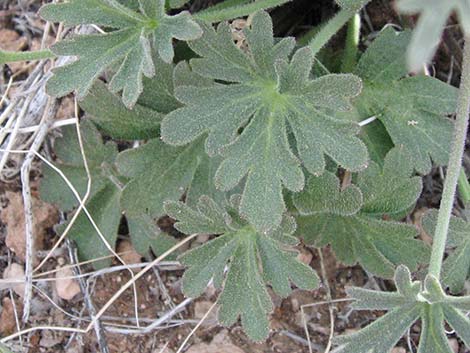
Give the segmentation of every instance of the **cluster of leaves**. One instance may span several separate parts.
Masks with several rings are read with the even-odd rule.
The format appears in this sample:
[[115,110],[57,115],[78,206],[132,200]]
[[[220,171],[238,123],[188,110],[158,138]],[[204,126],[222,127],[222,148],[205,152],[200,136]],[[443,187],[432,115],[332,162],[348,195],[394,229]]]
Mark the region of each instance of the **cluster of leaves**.
[[[178,220],[175,226],[180,232],[212,234],[218,237],[180,257],[187,270],[182,281],[185,295],[198,297],[211,281],[221,290],[219,318],[222,324],[231,325],[240,317],[248,336],[257,341],[268,335],[267,314],[273,309],[266,286],[282,297],[290,294],[291,284],[304,289],[316,289],[319,280],[313,270],[297,261],[292,247],[297,243],[294,233],[308,244],[319,248],[330,243],[340,261],[350,265],[358,263],[375,275],[391,279],[398,265],[404,264],[412,268],[427,261],[430,249],[416,238],[415,228],[399,221],[412,209],[422,190],[421,178],[414,173],[428,174],[433,163],[446,165],[453,124],[447,116],[455,111],[456,89],[434,78],[422,76],[409,77],[404,52],[410,41],[411,33],[385,29],[365,52],[351,73],[327,73],[320,76],[312,70],[314,59],[310,48],[297,48],[294,38],[274,38],[271,17],[265,12],[256,12],[244,32],[246,46],[235,45],[229,24],[212,25],[185,12],[169,16],[166,10],[184,5],[185,1],[72,0],[42,8],[43,17],[69,25],[92,24],[103,26],[105,34],[82,35],[57,43],[52,49],[56,54],[79,57],[71,64],[56,69],[47,90],[58,97],[75,90],[89,119],[80,124],[87,167],[84,163],[75,129],[70,126],[56,143],[57,165],[82,196],[86,193],[88,179],[91,175],[91,189],[86,206],[95,221],[80,213],[71,231],[83,258],[90,259],[108,255],[103,243],[89,240],[98,228],[112,247],[124,214],[132,241],[143,255],[151,248],[158,255],[175,241],[159,231],[155,221],[166,214]],[[58,173],[46,168],[41,190],[44,199],[59,206],[64,212],[76,209],[78,202]],[[225,13],[229,2],[237,9],[262,3],[274,5],[282,1],[263,0],[255,2],[233,0],[217,5],[204,16]],[[173,38],[187,41],[192,59],[174,64]],[[345,9],[356,10],[368,1],[337,1]],[[378,119],[362,129],[358,122],[372,116]],[[104,142],[100,132],[120,142],[120,153],[114,142]],[[97,79],[102,73],[109,74],[109,85]]]
[[418,350],[419,353],[453,353],[445,332],[445,322],[449,325],[466,345],[470,348],[470,320],[466,314],[470,309],[470,296],[462,297],[453,297],[445,294],[438,280],[432,276],[427,276],[423,283],[412,281],[410,271],[404,266],[399,266],[395,275],[396,292],[386,292],[376,291],[359,288],[349,288],[348,295],[355,300],[352,307],[358,310],[384,310],[389,312],[385,315],[360,331],[350,335],[336,337],[335,342],[338,346],[334,353],[389,353],[415,322],[421,319],[421,337]]

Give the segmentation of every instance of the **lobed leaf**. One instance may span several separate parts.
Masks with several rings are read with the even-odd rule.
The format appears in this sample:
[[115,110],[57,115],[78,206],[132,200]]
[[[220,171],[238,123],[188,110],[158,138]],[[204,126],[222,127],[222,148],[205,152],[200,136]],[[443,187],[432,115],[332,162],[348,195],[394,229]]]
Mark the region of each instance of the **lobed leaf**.
[[348,291],[352,298],[360,301],[352,305],[357,308],[370,310],[385,309],[391,311],[356,333],[335,338],[334,343],[338,346],[333,352],[338,353],[342,352],[355,353],[390,353],[401,338],[417,320],[421,319],[421,336],[418,349],[419,353],[452,353],[446,333],[445,326],[446,321],[462,339],[468,347],[468,341],[470,329],[470,321],[456,302],[470,302],[470,297],[451,297],[446,295],[437,280],[429,275],[425,280],[425,284],[418,282],[412,282],[409,270],[403,266],[399,266],[395,276],[398,291],[394,293],[364,290],[360,288]]
[[[390,151],[385,159],[383,170],[374,163],[357,177],[356,185],[351,185],[340,191],[339,182],[336,176],[328,172],[319,177],[311,177],[304,191],[293,196],[293,203],[301,215],[296,218],[299,225],[297,233],[309,244],[319,247],[331,244],[338,259],[349,266],[358,262],[371,273],[388,278],[392,277],[396,266],[402,264],[415,268],[419,263],[427,260],[429,250],[422,241],[415,240],[416,229],[410,225],[380,219],[386,215],[395,215],[413,206],[421,191],[421,179],[416,177],[411,177],[411,164],[409,154],[404,148],[396,147]],[[393,173],[396,166],[400,167],[401,172]]]
[[394,29],[389,27],[382,32],[361,58],[354,72],[364,80],[364,91],[355,103],[363,119],[375,116],[383,123],[394,144],[398,146],[403,145],[408,149],[413,160],[413,166],[419,173],[426,174],[430,172],[432,166],[431,160],[440,165],[445,165],[448,160],[450,141],[452,140],[453,122],[445,116],[453,114],[456,110],[457,89],[432,77],[424,76],[404,77],[407,73],[406,66],[402,54],[410,39],[408,32],[396,33]]
[[[235,222],[226,211],[209,198],[202,196],[195,210],[180,202],[166,202],[166,213],[180,221],[174,225],[185,233],[204,232],[211,232],[222,235],[197,248],[191,250],[181,256],[180,260],[187,268],[183,278],[183,291],[187,296],[196,297],[202,293],[211,280],[217,288],[222,287],[222,292],[218,300],[220,306],[219,319],[221,323],[228,326],[234,324],[240,316],[243,328],[249,337],[256,341],[265,339],[269,332],[267,316],[272,309],[272,304],[265,285],[271,285],[274,291],[281,296],[288,296],[291,291],[291,282],[302,289],[315,289],[318,285],[318,278],[312,269],[296,259],[296,252],[285,249],[285,244],[280,241],[283,237],[289,238],[294,229],[290,220],[286,217],[279,231],[284,234],[273,237],[257,232],[254,228],[244,223]],[[224,270],[227,265],[228,269],[226,275]]]
[[139,0],[141,13],[136,12],[114,0],[71,0],[65,3],[44,5],[40,12],[41,16],[47,20],[55,22],[63,22],[68,26],[88,24],[107,26],[114,30],[102,34],[78,35],[69,40],[60,41],[51,48],[56,55],[79,57],[72,63],[54,70],[54,76],[49,80],[47,88],[50,95],[61,97],[75,90],[79,98],[84,98],[99,75],[107,69],[119,64],[117,72],[113,76],[109,85],[113,92],[122,92],[123,103],[130,109],[134,106],[143,89],[143,76],[152,78],[155,74],[155,66],[151,51],[152,45],[162,60],[169,63],[173,60],[174,54],[172,39],[191,40],[201,36],[202,30],[186,11],[169,17],[165,12],[165,0]]
[[[203,76],[222,82],[212,87],[203,88],[190,86],[182,86],[176,89],[176,97],[185,105],[166,116],[162,123],[162,137],[165,142],[174,145],[184,145],[207,133],[205,147],[208,155],[220,155],[224,158],[214,178],[218,189],[225,191],[231,190],[246,177],[240,208],[240,213],[260,232],[269,233],[280,225],[285,207],[282,193],[284,188],[293,191],[300,191],[304,185],[304,175],[301,168],[301,162],[312,173],[321,173],[325,168],[325,155],[329,156],[343,167],[354,171],[362,169],[367,165],[367,152],[363,143],[354,135],[358,130],[358,125],[353,122],[337,118],[325,112],[325,107],[346,110],[352,108],[349,100],[360,92],[362,82],[354,75],[330,75],[314,80],[309,79],[313,59],[308,48],[298,50],[289,61],[295,42],[288,38],[274,43],[271,19],[267,13],[259,12],[253,18],[252,27],[246,30],[248,54],[235,47],[227,24],[221,24],[216,31],[209,26],[203,26],[204,34],[200,39],[189,42],[190,48],[202,57],[190,61],[193,70]],[[298,153],[294,153],[294,149],[287,137],[287,125],[293,129]]]

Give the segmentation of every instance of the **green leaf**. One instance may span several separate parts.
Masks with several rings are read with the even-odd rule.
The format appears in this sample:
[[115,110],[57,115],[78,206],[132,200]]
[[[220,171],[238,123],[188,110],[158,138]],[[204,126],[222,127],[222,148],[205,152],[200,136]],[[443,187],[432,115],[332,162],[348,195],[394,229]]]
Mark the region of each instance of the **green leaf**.
[[101,81],[96,81],[85,98],[80,102],[80,106],[90,117],[95,124],[106,134],[116,139],[136,140],[140,140],[158,137],[160,129],[159,128],[163,115],[154,110],[145,107],[138,104],[130,110],[122,103],[120,98],[111,93]]
[[465,33],[470,34],[470,8],[468,0],[448,0],[444,1],[438,0],[398,0],[397,5],[398,9],[403,13],[411,15],[420,14],[418,22],[414,31],[412,40],[408,52],[408,62],[409,66],[412,71],[417,71],[421,70],[423,65],[430,62],[436,51],[440,42],[442,33],[446,24],[448,18],[454,11],[458,15],[460,22]]
[[[246,30],[249,52],[245,53],[233,44],[228,24],[221,24],[216,31],[204,25],[204,34],[200,39],[190,42],[190,46],[201,58],[190,60],[193,70],[203,76],[225,82],[206,88],[183,86],[176,89],[176,96],[185,106],[167,115],[162,123],[162,137],[165,142],[176,146],[185,145],[208,132],[205,147],[209,155],[223,155],[223,160],[214,178],[218,189],[225,191],[233,189],[246,175],[246,181],[239,210],[259,232],[269,232],[277,228],[281,221],[285,206],[282,194],[284,187],[292,191],[301,191],[304,185],[304,177],[301,167],[301,161],[309,172],[320,174],[325,168],[325,155],[329,156],[344,168],[356,171],[364,168],[368,160],[365,145],[354,135],[358,130],[358,125],[353,122],[338,119],[324,112],[325,107],[343,111],[351,108],[349,100],[360,92],[361,82],[357,77],[350,75],[328,75],[315,80],[309,78],[313,59],[307,47],[297,51],[289,62],[289,56],[295,44],[289,37],[274,44],[271,19],[267,13],[259,12],[253,18],[252,28]],[[287,124],[291,127],[294,134],[298,153],[294,154],[294,149],[287,139]]]
[[[117,154],[117,149],[113,142],[104,144],[99,133],[90,121],[85,120],[81,124],[80,130],[83,141],[84,150],[91,176],[91,191],[86,206],[97,226],[109,244],[113,249],[117,238],[117,232],[121,217],[119,202],[121,192],[119,182],[116,178],[112,168]],[[71,182],[81,197],[85,194],[88,178],[83,162],[75,126],[68,126],[63,129],[63,137],[56,141],[55,150],[58,160],[55,164]],[[111,254],[99,236],[86,214],[82,211],[70,231],[69,236],[76,241],[80,257],[85,260],[93,259]],[[78,201],[61,176],[49,167],[43,167],[43,177],[40,187],[41,198],[47,202],[57,205],[63,211],[70,211],[78,205]],[[94,267],[103,267],[110,263],[110,260],[94,263]]]
[[[91,197],[103,188],[109,183],[108,173],[109,169],[117,155],[117,149],[114,143],[108,143],[104,144],[99,133],[90,121],[86,120],[80,124],[80,127],[84,150],[91,176]],[[62,129],[62,138],[57,139],[55,143],[55,151],[57,158],[56,167],[59,168],[74,186],[81,197],[83,197],[87,188],[87,176],[83,161],[75,126],[68,126]],[[41,196],[44,201],[55,205],[64,211],[69,211],[78,205],[77,200],[61,176],[48,166],[43,167],[43,178],[41,182],[40,189]]]
[[390,26],[382,32],[361,58],[354,73],[361,77],[364,82],[363,92],[355,103],[363,119],[375,116],[382,122],[395,145],[403,145],[409,150],[413,159],[413,166],[419,173],[426,174],[430,172],[432,166],[431,160],[440,165],[445,165],[448,161],[450,143],[452,139],[453,122],[445,116],[455,112],[456,108],[457,89],[432,77],[424,76],[405,77],[408,72],[403,57],[403,52],[406,48],[410,40],[409,32],[396,33]]
[[[175,239],[160,231],[152,218],[145,215],[128,215],[126,218],[133,246],[138,253],[143,255],[147,255],[150,248],[158,256],[173,247],[177,242]],[[171,255],[166,259],[172,259]]]
[[[442,272],[442,280],[445,285],[449,287],[452,293],[458,293],[462,292],[466,280],[470,274],[470,224],[462,219],[452,216],[450,221],[447,244],[449,251],[449,255],[444,262]],[[422,221],[424,229],[430,236],[434,236],[434,233],[437,222],[437,210],[432,210],[424,216]]]
[[367,4],[371,0],[336,0],[337,3],[344,9],[346,9],[352,11],[358,11]]
[[397,291],[392,293],[368,290],[358,288],[348,290],[348,294],[358,301],[352,306],[360,310],[389,310],[389,312],[371,324],[356,333],[335,338],[334,343],[339,347],[333,351],[339,353],[390,353],[400,339],[418,319],[421,319],[421,336],[418,349],[418,353],[449,353],[453,351],[450,346],[445,332],[445,321],[450,325],[468,346],[470,327],[470,321],[459,306],[453,303],[457,300],[470,302],[470,297],[450,297],[444,293],[438,281],[429,275],[425,280],[425,284],[418,282],[412,282],[409,270],[403,266],[399,266],[395,275]]
[[[210,161],[204,151],[202,139],[183,147],[176,148],[165,144],[159,139],[153,139],[139,148],[127,150],[120,153],[117,159],[117,168],[121,174],[131,179],[124,189],[122,199],[122,206],[127,215],[139,215],[146,214],[153,218],[162,217],[165,213],[163,207],[165,200],[179,200],[188,189],[192,200],[199,197],[203,193],[211,192],[214,188],[207,183],[207,179],[200,179],[195,177],[207,176],[207,168],[211,168],[210,163],[216,163],[216,160]],[[191,190],[194,184],[196,190]]]
[[383,169],[374,163],[357,176],[356,185],[350,185],[340,192],[339,181],[333,173],[325,172],[321,177],[311,177],[308,182],[304,191],[293,196],[293,201],[300,214],[297,218],[299,226],[297,233],[309,244],[319,247],[331,244],[338,259],[349,266],[358,262],[371,273],[388,278],[392,277],[396,266],[402,264],[415,268],[419,263],[427,260],[429,250],[423,242],[414,239],[417,233],[415,228],[406,224],[382,220],[382,216],[394,216],[413,206],[421,192],[421,181],[419,177],[410,177],[412,171],[409,153],[402,148],[395,147],[386,157]]
[[61,97],[75,90],[79,98],[83,98],[88,92],[96,78],[107,69],[119,63],[119,68],[112,78],[109,87],[115,93],[122,91],[123,102],[129,109],[134,106],[143,89],[143,76],[152,77],[156,74],[151,52],[152,45],[162,60],[168,63],[173,60],[174,54],[172,40],[175,38],[181,40],[191,40],[200,37],[202,33],[199,26],[186,11],[173,16],[165,14],[165,0],[140,0],[142,13],[138,13],[114,0],[72,0],[66,3],[56,4],[49,4],[42,7],[40,11],[41,16],[47,20],[55,22],[64,22],[66,26],[73,26],[81,24],[91,24],[109,27],[114,30],[103,34],[79,35],[69,40],[60,41],[51,48],[54,54],[64,56],[75,56],[79,58],[72,63],[54,70],[54,76],[48,81],[47,90],[51,95]]
[[[88,201],[86,206],[89,212],[103,236],[108,243],[107,246],[94,227],[85,213],[81,212],[77,218],[69,233],[69,237],[77,243],[80,258],[86,261],[95,259],[112,254],[109,250],[108,246],[114,249],[117,238],[119,225],[121,217],[119,202],[121,191],[117,186],[111,183],[107,183],[105,187],[97,193]],[[96,268],[103,268],[109,266],[111,262],[111,258],[106,260],[101,260],[92,264]]]
[[[219,320],[222,324],[228,326],[234,324],[240,316],[243,328],[249,337],[257,342],[268,337],[269,328],[267,316],[272,309],[272,303],[265,286],[270,285],[277,294],[285,297],[291,293],[291,282],[302,289],[312,290],[318,286],[318,278],[312,269],[296,259],[296,252],[286,249],[286,243],[281,243],[280,238],[288,238],[292,244],[292,220],[285,218],[277,236],[273,237],[260,233],[245,223],[239,224],[231,218],[227,212],[210,199],[204,196],[200,198],[196,211],[181,202],[166,202],[166,209],[169,215],[180,221],[174,227],[187,233],[208,232],[222,235],[197,248],[191,250],[181,256],[180,260],[187,268],[183,278],[183,292],[188,296],[195,297],[200,295],[212,279],[216,287],[224,287],[217,303],[220,305]],[[224,271],[227,265],[229,269],[225,275]]]

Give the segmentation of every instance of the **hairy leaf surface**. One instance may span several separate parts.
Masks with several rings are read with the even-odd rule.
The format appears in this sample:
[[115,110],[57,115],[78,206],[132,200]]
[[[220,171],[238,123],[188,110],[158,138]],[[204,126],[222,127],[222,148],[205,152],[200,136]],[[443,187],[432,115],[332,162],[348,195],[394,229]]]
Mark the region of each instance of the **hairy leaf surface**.
[[[325,155],[329,156],[344,168],[355,171],[363,169],[367,164],[368,159],[365,145],[354,135],[358,130],[358,125],[352,122],[339,119],[324,112],[324,108],[343,110],[351,108],[349,100],[360,92],[362,82],[354,75],[328,75],[315,80],[309,78],[313,59],[308,48],[299,50],[288,60],[295,44],[290,37],[274,43],[271,19],[267,13],[259,12],[254,16],[251,29],[246,30],[248,54],[234,46],[228,25],[224,23],[216,30],[204,25],[204,34],[200,39],[189,42],[190,47],[202,58],[190,60],[193,70],[203,76],[228,83],[205,88],[182,86],[176,89],[176,96],[185,106],[169,114],[162,122],[162,136],[164,141],[173,145],[185,145],[208,132],[205,147],[209,155],[223,155],[223,160],[216,174],[216,183],[218,188],[225,191],[234,188],[246,176],[246,181],[239,211],[261,232],[270,232],[280,224],[285,206],[282,194],[283,187],[293,191],[300,191],[304,185],[304,177],[301,167],[301,163],[312,173],[321,173],[325,167]],[[293,131],[298,153],[294,153],[287,137],[288,124]]]
[[112,92],[122,92],[123,103],[129,108],[133,107],[143,89],[143,76],[150,77],[155,76],[155,66],[150,48],[153,46],[162,60],[168,63],[172,61],[174,56],[172,39],[191,40],[201,36],[202,30],[186,11],[170,17],[165,12],[165,0],[139,0],[141,12],[136,12],[114,0],[72,0],[64,3],[45,5],[40,12],[41,16],[47,20],[55,22],[64,22],[66,26],[90,24],[108,27],[113,30],[102,34],[80,35],[57,43],[51,48],[56,55],[79,57],[72,63],[54,70],[54,75],[48,82],[47,89],[51,95],[61,97],[73,91],[81,98],[85,96],[96,78],[106,69],[118,63],[119,67],[109,85]]
[[325,172],[322,176],[310,178],[304,191],[293,196],[294,205],[301,215],[297,218],[299,226],[297,233],[309,244],[319,247],[331,244],[339,260],[349,265],[359,262],[366,270],[377,275],[390,278],[398,264],[405,264],[414,268],[419,263],[427,259],[428,249],[422,242],[414,239],[417,230],[413,227],[402,223],[382,220],[383,216],[392,217],[407,210],[414,205],[421,191],[421,179],[417,177],[410,177],[412,170],[411,159],[408,152],[402,148],[396,147],[386,157],[383,168],[374,163],[357,176],[356,184],[341,189],[338,178],[330,172]]
[[410,152],[413,159],[413,166],[419,173],[426,174],[430,172],[432,166],[431,160],[440,165],[445,165],[448,161],[450,142],[452,140],[453,122],[445,116],[455,112],[456,108],[457,90],[453,87],[432,77],[424,76],[405,77],[408,71],[402,54],[410,40],[410,32],[397,33],[390,27],[383,31],[362,56],[354,72],[363,79],[364,85],[363,94],[355,101],[363,120],[374,115],[382,122],[395,145],[404,145]]
[[[296,253],[286,247],[286,243],[293,246],[297,241],[291,235],[296,228],[292,219],[284,218],[282,225],[272,236],[257,232],[252,226],[231,217],[229,213],[211,199],[203,195],[194,210],[180,202],[167,202],[165,207],[168,214],[179,221],[174,226],[184,233],[199,233],[220,234],[220,236],[209,242],[182,255],[179,260],[188,268],[183,277],[183,292],[188,296],[195,297],[200,295],[212,279],[215,286],[223,289],[218,301],[220,307],[218,316],[221,323],[228,326],[234,324],[240,316],[246,334],[255,341],[264,340],[269,332],[269,324],[267,316],[273,308],[266,286],[270,285],[276,293],[284,297],[291,292],[291,282],[302,289],[315,289],[318,285],[318,278],[312,269],[296,259]],[[228,266],[227,273],[223,270]]]
[[388,313],[360,331],[354,334],[337,337],[334,341],[338,347],[333,351],[337,353],[390,353],[398,342],[415,322],[420,319],[422,323],[418,353],[449,353],[453,352],[446,334],[445,322],[449,324],[463,340],[465,344],[469,346],[470,319],[464,315],[470,304],[470,297],[455,297],[447,296],[442,290],[437,280],[433,276],[428,276],[424,283],[412,282],[409,270],[404,266],[399,266],[395,274],[395,281],[397,288],[397,292],[384,292],[354,288],[348,290],[349,296],[357,301],[353,303],[353,308],[361,310],[388,310]]

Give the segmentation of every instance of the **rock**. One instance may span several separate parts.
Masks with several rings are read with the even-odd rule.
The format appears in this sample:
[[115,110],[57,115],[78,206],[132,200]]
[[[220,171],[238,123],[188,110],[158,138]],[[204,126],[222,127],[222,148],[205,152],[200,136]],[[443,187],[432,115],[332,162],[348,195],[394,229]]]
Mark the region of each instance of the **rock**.
[[[0,220],[6,225],[7,232],[6,239],[6,244],[16,255],[20,260],[25,261],[26,246],[25,231],[25,221],[22,195],[19,193],[7,192],[6,197],[9,202],[7,207],[1,211]],[[48,228],[50,228],[58,222],[58,210],[51,205],[34,198],[33,199],[33,224],[34,246],[36,250],[42,249],[45,236]]]
[[55,286],[58,296],[62,299],[69,301],[74,297],[81,292],[79,284],[73,277],[73,273],[71,267],[65,267],[59,269],[56,273],[56,277]]
[[[117,252],[123,261],[128,265],[141,263],[142,257],[135,249],[130,241],[126,240],[124,240],[118,243]],[[136,268],[132,270],[134,271],[132,272],[139,272],[141,268]]]
[[[3,309],[0,318],[0,333],[4,336],[10,335],[16,331],[15,307],[12,302],[10,298],[7,297],[2,300]],[[20,303],[16,303],[17,316],[21,321],[22,311],[22,307]]]
[[227,330],[224,330],[217,334],[214,338],[210,344],[202,343],[196,344],[190,347],[187,351],[187,353],[246,353],[242,349],[234,345],[229,338]]
[[[213,302],[209,301],[197,301],[194,306],[194,317],[197,319],[202,319],[204,316],[209,311],[213,304]],[[204,321],[202,325],[209,326],[213,325],[218,322],[217,321],[217,310],[218,309],[214,308],[212,310]]]
[[3,279],[12,281],[11,284],[6,284],[6,288],[12,288],[16,294],[23,298],[25,290],[25,273],[22,265],[12,263],[4,270],[3,275]]
[[406,349],[405,349],[401,347],[396,347],[392,349],[391,353],[407,353]]

